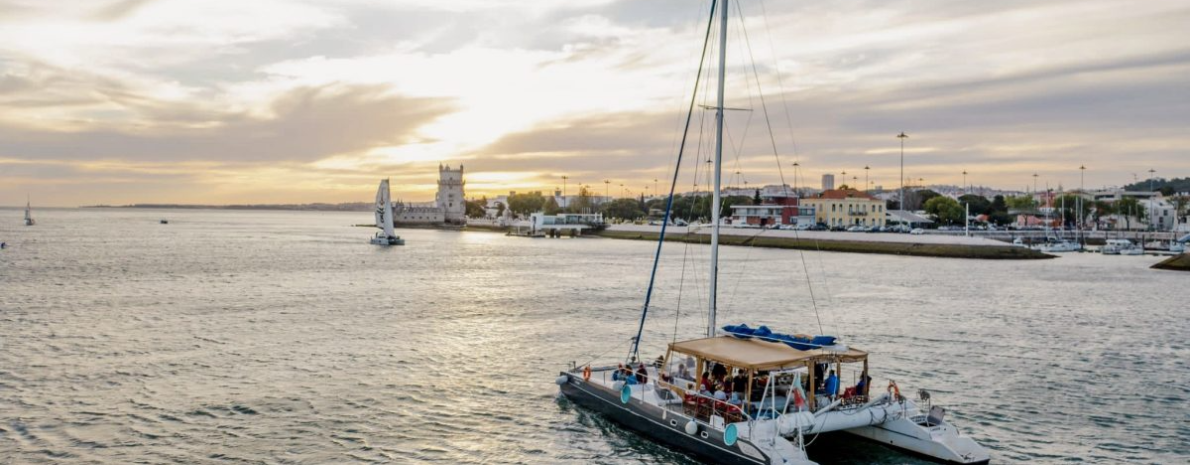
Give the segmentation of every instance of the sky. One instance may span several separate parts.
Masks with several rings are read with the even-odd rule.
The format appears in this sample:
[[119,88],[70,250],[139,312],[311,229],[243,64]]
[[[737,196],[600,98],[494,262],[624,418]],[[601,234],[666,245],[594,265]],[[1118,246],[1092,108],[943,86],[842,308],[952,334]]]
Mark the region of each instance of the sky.
[[[392,178],[394,198],[417,202],[433,199],[439,164],[465,165],[468,197],[591,185],[596,192],[650,194],[672,175],[708,20],[710,0],[203,0],[112,0],[108,1],[0,0],[0,205],[22,205],[27,194],[42,206],[145,203],[231,204],[370,201],[379,178]],[[901,147],[895,135],[905,131],[905,177],[930,185],[971,183],[1008,189],[1029,189],[1033,182],[1064,187],[1121,185],[1136,179],[1190,175],[1190,2],[1107,0],[900,1],[888,0],[773,1],[743,0],[731,3],[726,87],[727,105],[724,181],[727,185],[786,183],[808,185],[817,186],[823,172],[889,189],[898,186]],[[698,187],[694,167],[707,154],[712,113],[696,110],[679,190]],[[695,102],[712,105],[714,79],[702,81]]]

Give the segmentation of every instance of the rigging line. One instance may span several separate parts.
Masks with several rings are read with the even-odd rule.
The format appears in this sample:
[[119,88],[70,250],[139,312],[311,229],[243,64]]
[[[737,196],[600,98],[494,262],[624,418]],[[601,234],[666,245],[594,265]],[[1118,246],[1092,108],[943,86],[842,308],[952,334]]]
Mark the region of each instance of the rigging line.
[[678,327],[680,319],[680,313],[684,280],[686,269],[687,258],[689,250],[689,242],[684,242],[683,258],[679,281],[676,306],[674,320],[674,330],[673,328],[671,343],[676,343],[676,338],[678,331]]
[[[684,102],[684,98],[677,98],[677,110],[674,120],[673,136],[671,142],[671,154],[676,152],[678,141],[679,140],[678,135],[682,132],[678,131],[683,119],[680,114],[680,110]],[[697,92],[697,87],[698,83],[695,79],[687,83],[692,85],[692,92]],[[690,56],[692,57],[697,48],[692,48],[690,51]],[[674,159],[671,157],[669,162],[672,166]],[[705,7],[707,1],[704,0],[701,4]],[[702,53],[706,53],[705,47]],[[687,89],[683,86],[683,90]]]
[[[771,119],[767,110],[767,105],[764,98],[757,65],[750,42],[750,38],[743,20],[744,16],[740,2],[736,2],[737,13],[741,20],[741,28],[752,65],[753,77],[756,83],[758,99],[760,103],[768,131],[772,150],[776,163],[784,194],[788,197],[788,184],[785,180],[778,150],[775,140],[775,135],[772,129]],[[802,263],[803,269],[807,276],[807,284],[811,298],[812,307],[818,324],[820,333],[824,333],[820,312],[814,294],[803,252],[799,250],[799,256]],[[799,238],[796,228],[794,232],[795,240]],[[818,247],[817,240],[815,246]]]
[[790,137],[791,147],[794,154],[795,162],[800,159],[792,125],[792,120],[788,105],[788,102],[783,84],[783,80],[776,54],[771,31],[768,20],[767,11],[764,5],[764,0],[759,0],[759,4],[762,11],[762,17],[766,32],[770,45],[770,50],[774,64],[774,69],[777,79],[778,87],[781,97],[782,106],[784,110],[787,125]]
[[[687,121],[678,153],[665,212],[663,218],[650,279],[636,336],[633,340],[632,349],[627,356],[635,358],[639,356],[639,345],[647,315],[653,291],[659,262],[667,228],[672,210],[674,195],[679,177],[682,156],[686,143],[690,122],[693,116],[697,95],[695,91],[691,96],[691,100],[687,116]],[[700,59],[695,84],[697,89],[697,83],[701,76],[706,57],[705,50],[709,41],[714,19],[714,10],[717,0],[712,0],[712,6],[706,33],[704,37],[704,52]]]

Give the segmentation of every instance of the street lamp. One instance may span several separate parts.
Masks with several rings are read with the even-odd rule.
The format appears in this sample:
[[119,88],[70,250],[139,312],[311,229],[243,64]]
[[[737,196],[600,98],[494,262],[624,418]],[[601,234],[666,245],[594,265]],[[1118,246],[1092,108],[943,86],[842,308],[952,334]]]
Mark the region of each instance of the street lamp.
[[962,189],[964,194],[967,194],[969,189],[968,190],[966,178],[968,173],[965,169],[962,173],[963,175],[963,184]]
[[623,193],[625,192],[624,187],[624,183],[623,185],[622,183],[618,185],[621,187],[621,194],[620,198],[624,198],[625,194]]
[[1149,205],[1149,223],[1152,227],[1155,232],[1157,229],[1154,223],[1154,217],[1153,215],[1155,203],[1153,193],[1153,188],[1154,176],[1155,170],[1151,168],[1148,172],[1149,172],[1150,176],[1149,182],[1150,186]]
[[566,202],[567,188],[567,181],[569,177],[565,175],[561,176],[561,177],[564,183],[563,191],[563,195],[562,198],[564,203]]
[[610,180],[604,180],[605,186],[605,195],[604,202],[608,202],[608,201],[610,197],[609,191],[610,193]]
[[869,176],[870,166],[865,165],[864,169],[865,171],[865,187],[869,185]]
[[654,180],[654,197],[657,197],[658,195],[658,180],[656,177]]
[[798,191],[798,178],[799,176],[798,171],[801,164],[795,161],[792,165],[794,169],[794,192],[796,197],[797,195],[800,199],[800,194]]
[[905,210],[904,186],[905,182],[904,171],[904,145],[905,139],[909,137],[903,131],[897,136],[900,140],[900,190],[899,201],[901,210]]

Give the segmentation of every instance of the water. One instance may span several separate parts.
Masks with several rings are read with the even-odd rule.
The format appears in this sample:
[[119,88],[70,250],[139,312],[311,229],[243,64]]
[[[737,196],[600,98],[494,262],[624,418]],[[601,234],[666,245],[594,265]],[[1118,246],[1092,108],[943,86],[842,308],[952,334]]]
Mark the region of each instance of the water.
[[[694,463],[559,399],[553,382],[559,368],[613,348],[604,361],[622,357],[639,315],[653,244],[639,241],[524,239],[483,232],[400,230],[410,245],[388,249],[366,244],[372,230],[349,226],[371,220],[368,213],[335,213],[41,209],[36,228],[20,227],[20,210],[0,210],[0,238],[11,246],[0,253],[0,463],[424,463]],[[877,385],[895,378],[907,394],[928,388],[959,428],[992,450],[994,462],[1185,463],[1190,459],[1190,375],[1186,312],[1188,274],[1147,269],[1157,258],[1072,255],[1049,261],[997,262],[828,253],[802,255],[795,251],[726,247],[723,252],[721,322],[766,323],[789,331],[818,332],[813,301],[826,331],[842,334],[855,346],[870,350]],[[650,358],[662,352],[677,323],[683,338],[701,332],[706,248],[673,244],[667,251],[643,350]],[[820,463],[921,463],[902,454],[823,435],[811,448]],[[683,282],[681,316],[676,319],[678,282]],[[809,270],[816,299],[810,299],[803,270]]]

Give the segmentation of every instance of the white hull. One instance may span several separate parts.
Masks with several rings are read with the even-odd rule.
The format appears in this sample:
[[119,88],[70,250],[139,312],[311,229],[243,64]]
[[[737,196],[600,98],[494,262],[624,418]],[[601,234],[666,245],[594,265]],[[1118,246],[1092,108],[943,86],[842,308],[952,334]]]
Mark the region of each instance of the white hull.
[[970,438],[961,436],[955,427],[944,422],[936,425],[923,425],[906,417],[876,425],[850,429],[845,432],[869,439],[884,445],[910,451],[918,455],[949,463],[973,464],[988,463],[990,458],[987,452]]
[[377,235],[372,238],[370,242],[371,244],[385,246],[402,245],[406,244],[405,243],[404,239],[396,236],[389,236]]

